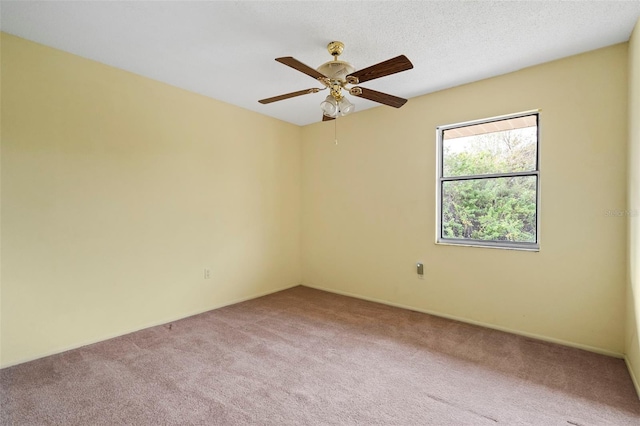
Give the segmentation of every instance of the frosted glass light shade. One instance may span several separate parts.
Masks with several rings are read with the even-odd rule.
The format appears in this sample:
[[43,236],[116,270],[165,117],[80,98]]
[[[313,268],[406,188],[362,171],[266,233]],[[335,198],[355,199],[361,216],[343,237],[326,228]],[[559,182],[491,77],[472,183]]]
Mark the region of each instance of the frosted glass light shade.
[[338,104],[338,108],[341,116],[345,116],[345,115],[349,114],[355,110],[355,106],[345,97],[343,98],[342,98]]
[[324,101],[320,105],[324,115],[330,117],[335,118],[339,112],[337,103],[333,96],[328,95]]

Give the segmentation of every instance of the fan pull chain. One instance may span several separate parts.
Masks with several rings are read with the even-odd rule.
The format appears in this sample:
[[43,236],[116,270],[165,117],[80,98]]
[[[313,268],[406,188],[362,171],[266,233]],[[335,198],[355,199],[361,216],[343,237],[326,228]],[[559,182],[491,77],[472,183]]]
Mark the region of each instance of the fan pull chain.
[[337,116],[336,119],[334,121],[334,139],[336,147],[338,145],[337,132]]

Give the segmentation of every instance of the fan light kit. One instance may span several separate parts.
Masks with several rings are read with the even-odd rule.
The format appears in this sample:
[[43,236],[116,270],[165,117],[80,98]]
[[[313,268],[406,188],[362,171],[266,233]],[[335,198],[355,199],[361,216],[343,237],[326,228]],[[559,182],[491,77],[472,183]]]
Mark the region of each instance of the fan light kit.
[[[343,95],[343,89],[353,96],[360,97],[392,107],[399,108],[406,103],[406,99],[362,87],[356,86],[360,83],[411,69],[413,65],[406,56],[402,55],[357,71],[352,64],[338,59],[344,49],[344,44],[339,41],[333,41],[328,44],[327,49],[334,59],[314,69],[291,57],[276,58],[277,61],[312,77],[324,86],[323,88],[312,88],[260,100],[261,104],[266,104],[307,94],[316,93],[322,90],[329,89],[329,94],[320,105],[323,115],[323,121],[332,120],[340,116],[344,116],[354,111],[356,107]],[[347,85],[354,85],[348,89]]]

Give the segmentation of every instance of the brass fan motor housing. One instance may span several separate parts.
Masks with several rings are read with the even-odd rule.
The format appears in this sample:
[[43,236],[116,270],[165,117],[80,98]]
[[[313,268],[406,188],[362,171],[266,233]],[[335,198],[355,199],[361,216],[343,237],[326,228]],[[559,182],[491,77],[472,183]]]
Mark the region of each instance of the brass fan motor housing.
[[344,52],[344,43],[340,41],[332,41],[327,46],[328,52],[333,56],[333,60],[325,63],[318,67],[317,71],[327,76],[327,80],[320,80],[320,82],[330,89],[331,96],[338,101],[343,98],[341,91],[347,82],[345,78],[356,70],[350,63],[337,59]]
[[317,71],[325,75],[331,80],[337,80],[343,83],[347,82],[346,81],[347,75],[351,74],[356,70],[354,66],[347,62],[339,60],[334,60],[325,63],[318,67]]

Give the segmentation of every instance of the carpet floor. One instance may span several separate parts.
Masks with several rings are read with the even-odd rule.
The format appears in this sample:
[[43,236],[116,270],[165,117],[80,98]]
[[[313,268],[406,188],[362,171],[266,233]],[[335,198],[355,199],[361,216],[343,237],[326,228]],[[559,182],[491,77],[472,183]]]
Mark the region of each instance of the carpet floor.
[[0,422],[4,425],[105,425],[124,424],[147,425],[178,424],[350,425],[493,425],[497,424],[582,425],[640,425],[640,405],[623,360],[410,311],[302,287],[295,288],[23,364],[0,370]]

